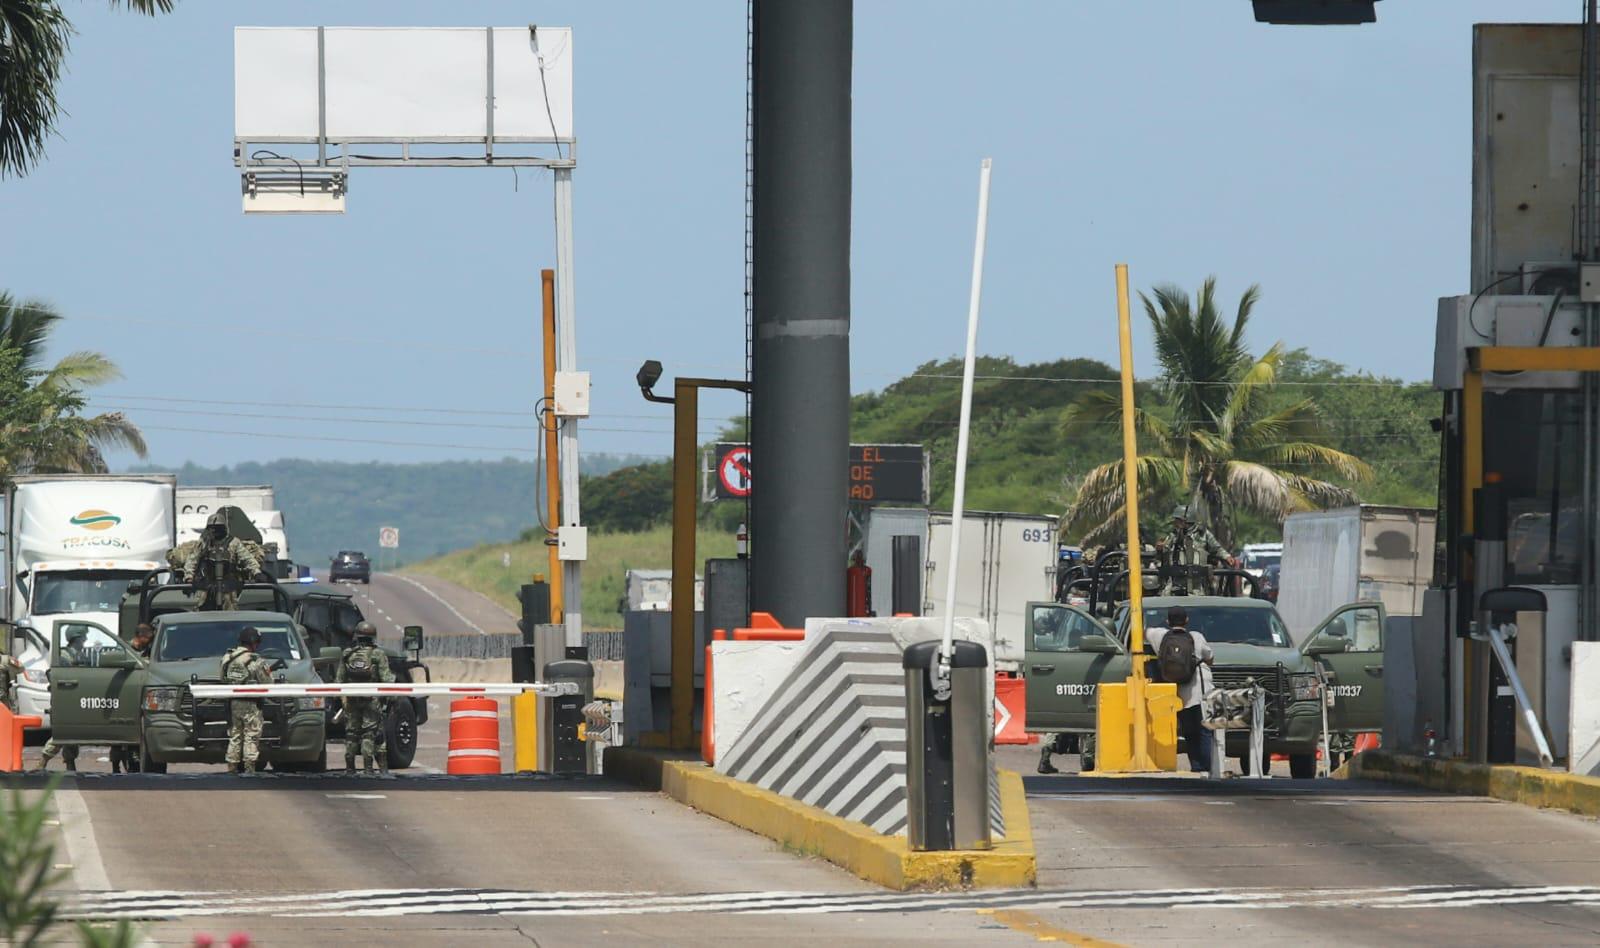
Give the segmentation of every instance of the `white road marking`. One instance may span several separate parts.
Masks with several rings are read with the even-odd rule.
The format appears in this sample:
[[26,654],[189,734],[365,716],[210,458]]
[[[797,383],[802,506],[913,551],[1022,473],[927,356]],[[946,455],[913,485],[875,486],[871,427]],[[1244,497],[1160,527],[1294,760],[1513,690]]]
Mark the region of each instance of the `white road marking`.
[[613,797],[607,796],[578,796],[574,799],[581,801],[608,801],[613,799]]
[[483,629],[466,617],[453,605],[441,597],[436,593],[421,583],[407,576],[398,574],[390,574],[395,578],[405,582],[424,592],[442,605],[469,627],[481,635],[488,635]]
[[324,796],[329,799],[373,800],[380,800],[387,799],[386,794],[361,793],[349,792],[347,793],[325,793]]
[[1012,908],[1057,909],[1084,908],[1131,908],[1153,910],[1204,908],[1246,909],[1323,908],[1327,907],[1429,909],[1538,903],[1593,907],[1600,902],[1600,886],[1516,886],[1496,888],[1459,885],[1435,885],[1316,890],[1191,888],[1147,891],[1132,894],[1121,890],[1002,890],[986,892],[886,893],[719,892],[679,895],[645,892],[556,892],[444,889],[355,890],[258,896],[221,892],[84,892],[66,896],[69,916],[96,918],[167,918],[191,916],[368,917],[467,913],[509,916],[567,916],[686,913],[725,913],[778,915],[930,912]]
[[54,790],[53,798],[60,822],[62,837],[72,864],[73,879],[78,888],[84,890],[101,890],[111,888],[92,825],[88,809],[80,792],[73,786],[63,783]]

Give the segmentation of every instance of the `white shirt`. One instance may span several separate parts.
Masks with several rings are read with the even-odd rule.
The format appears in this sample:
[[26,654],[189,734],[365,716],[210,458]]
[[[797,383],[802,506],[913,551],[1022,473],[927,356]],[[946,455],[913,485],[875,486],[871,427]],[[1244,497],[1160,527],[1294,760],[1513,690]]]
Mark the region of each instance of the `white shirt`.
[[[1214,658],[1213,650],[1201,632],[1194,630],[1187,630],[1194,637],[1195,655],[1200,662],[1195,673],[1188,682],[1177,684],[1177,694],[1182,699],[1184,708],[1198,706],[1204,693],[1212,689],[1212,676],[1208,662]],[[1170,629],[1165,628],[1146,629],[1145,638],[1153,654],[1159,655],[1161,642]]]

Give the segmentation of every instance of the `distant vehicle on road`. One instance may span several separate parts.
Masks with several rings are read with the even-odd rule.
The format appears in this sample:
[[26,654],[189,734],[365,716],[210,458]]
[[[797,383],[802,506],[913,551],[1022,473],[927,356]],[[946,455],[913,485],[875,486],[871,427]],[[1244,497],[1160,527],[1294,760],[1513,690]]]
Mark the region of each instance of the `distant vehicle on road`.
[[331,561],[329,576],[330,582],[359,582],[370,585],[371,565],[366,553],[359,551],[340,551]]
[[1280,564],[1283,554],[1283,542],[1261,543],[1246,544],[1241,548],[1240,566],[1247,572],[1259,578],[1268,567]]

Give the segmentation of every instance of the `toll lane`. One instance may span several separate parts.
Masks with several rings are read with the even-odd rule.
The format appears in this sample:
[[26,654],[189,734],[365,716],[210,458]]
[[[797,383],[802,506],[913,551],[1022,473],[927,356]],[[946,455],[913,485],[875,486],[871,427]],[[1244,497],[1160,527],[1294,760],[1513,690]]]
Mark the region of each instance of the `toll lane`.
[[[1458,797],[1369,782],[1232,779],[1216,784],[1176,775],[1162,778],[1026,777],[1042,889],[1099,890],[1146,897],[1141,901],[1097,905],[1080,899],[1034,910],[1041,916],[1111,940],[1145,944],[1175,938],[1228,938],[1245,944],[1290,938],[1331,943],[1511,944],[1537,938],[1540,943],[1595,943],[1600,926],[1600,824],[1578,817],[1480,798]],[[1011,766],[1024,767],[1023,750],[1003,751]]]

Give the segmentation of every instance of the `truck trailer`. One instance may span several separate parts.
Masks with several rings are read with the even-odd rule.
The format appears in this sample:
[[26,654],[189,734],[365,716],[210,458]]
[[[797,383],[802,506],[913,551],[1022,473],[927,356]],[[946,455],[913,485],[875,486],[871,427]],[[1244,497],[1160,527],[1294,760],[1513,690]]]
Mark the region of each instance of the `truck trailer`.
[[1436,514],[1432,509],[1392,506],[1360,505],[1336,509],[1292,514],[1285,519],[1278,609],[1293,636],[1300,642],[1337,608],[1356,600],[1382,602],[1388,617],[1421,615],[1424,592],[1432,575]]
[[165,565],[166,554],[175,544],[175,476],[162,474],[109,475],[32,475],[15,477],[6,489],[5,581],[5,619],[9,625],[11,652],[23,664],[23,675],[17,683],[18,713],[40,716],[48,729],[50,713],[49,683],[50,639],[55,624],[63,620],[89,622],[117,631],[120,602],[130,583]]

